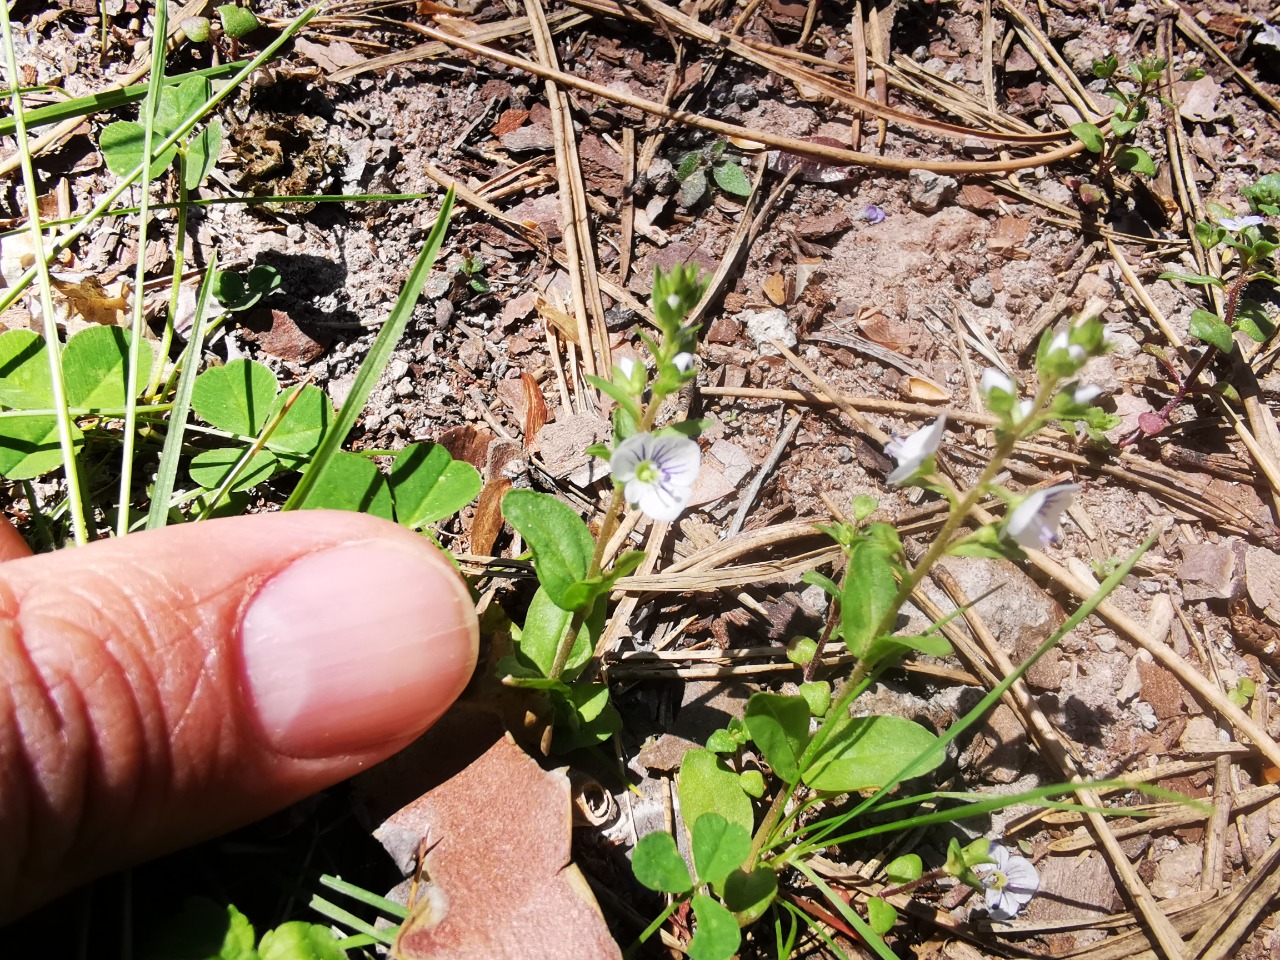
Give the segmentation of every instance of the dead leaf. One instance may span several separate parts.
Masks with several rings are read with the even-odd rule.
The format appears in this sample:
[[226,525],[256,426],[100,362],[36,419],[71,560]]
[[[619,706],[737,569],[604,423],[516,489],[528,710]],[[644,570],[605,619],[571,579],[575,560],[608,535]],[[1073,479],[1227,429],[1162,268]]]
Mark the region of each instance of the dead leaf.
[[548,422],[549,412],[545,399],[537,382],[528,372],[522,372],[520,378],[524,393],[524,409],[522,415],[522,425],[526,448],[536,452],[536,438],[539,432]]
[[586,881],[570,858],[571,826],[570,782],[563,769],[547,772],[506,736],[464,771],[388,818],[374,834],[392,854],[426,843],[423,874],[428,883],[419,887],[419,904],[401,928],[391,953],[400,960],[597,960],[621,957]]
[[765,296],[775,305],[780,307],[785,306],[790,302],[795,284],[783,272],[777,272],[770,276],[764,283],[762,288]]
[[949,401],[951,398],[949,394],[942,386],[931,380],[917,376],[906,376],[899,380],[899,389],[903,396],[914,401],[926,403],[940,403]]
[[904,320],[890,318],[878,310],[858,320],[859,329],[865,337],[877,344],[898,353],[909,353],[913,336],[913,327]]
[[478,498],[471,524],[469,551],[478,556],[492,556],[494,543],[504,524],[500,506],[503,497],[513,484],[506,477],[495,477],[485,484]]
[[490,130],[491,134],[496,137],[501,137],[517,129],[524,124],[531,113],[527,110],[515,108],[511,108],[504,111]]
[[486,464],[488,449],[496,438],[492,432],[484,428],[471,426],[458,426],[445,431],[438,441],[450,454],[453,459],[466,461],[478,470],[483,470]]
[[129,307],[129,289],[124,282],[115,282],[107,289],[93,276],[76,282],[50,277],[51,283],[57,298],[66,309],[66,318],[77,316],[91,323],[102,325],[115,325],[121,321],[121,316]]
[[344,41],[336,40],[328,44],[315,43],[304,38],[297,38],[294,43],[294,49],[315,63],[326,73],[335,73],[344,68],[364,63],[367,58],[360,54],[349,44]]
[[250,331],[248,339],[256,341],[261,350],[271,356],[298,363],[311,363],[323,354],[331,337],[320,331],[316,337],[299,327],[286,310],[258,308],[250,311],[243,321],[245,328]]

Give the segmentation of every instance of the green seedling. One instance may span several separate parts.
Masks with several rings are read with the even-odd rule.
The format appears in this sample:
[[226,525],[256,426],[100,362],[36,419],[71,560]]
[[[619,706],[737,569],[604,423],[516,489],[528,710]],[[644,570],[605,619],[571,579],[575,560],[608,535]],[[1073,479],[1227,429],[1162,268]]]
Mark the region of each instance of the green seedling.
[[233,906],[224,907],[205,899],[193,898],[186,901],[181,911],[153,935],[146,951],[146,956],[198,958],[202,960],[346,960],[347,955],[327,926],[299,921],[290,921],[264,933],[258,941],[251,922]]
[[1116,170],[1154,177],[1157,171],[1154,161],[1148,152],[1132,143],[1134,133],[1149,116],[1149,99],[1161,82],[1166,64],[1161,58],[1148,57],[1126,66],[1127,79],[1122,77],[1116,56],[1110,55],[1093,64],[1093,75],[1106,82],[1105,95],[1116,102],[1110,122],[1102,126],[1086,121],[1071,125],[1070,130],[1097,159],[1096,176],[1098,184],[1082,183],[1076,189],[1081,201],[1088,207],[1100,206],[1114,187],[1114,175]]
[[490,289],[489,283],[484,276],[486,266],[480,257],[464,253],[458,265],[458,272],[467,279],[468,286],[476,293],[487,293]]
[[679,200],[682,207],[691,208],[705,196],[713,183],[723,192],[739,197],[750,196],[752,183],[741,165],[735,158],[725,156],[727,145],[726,141],[719,140],[708,147],[687,153],[682,156],[676,170],[676,177],[680,183]]
[[[203,182],[216,163],[223,143],[223,132],[219,120],[213,119],[199,132],[186,139],[174,143],[151,161],[150,176],[156,178],[162,175],[177,158],[180,164],[180,185],[187,191],[193,190]],[[210,82],[206,76],[193,75],[179,84],[162,86],[154,119],[154,141],[158,144],[172,136],[190,118],[199,115],[211,93]],[[132,121],[116,121],[103,128],[99,140],[104,160],[111,171],[121,177],[128,176],[142,161],[145,135],[144,124]]]
[[[1161,410],[1142,415],[1136,431],[1122,442],[1128,446],[1144,437],[1160,435],[1168,426],[1173,413],[1188,395],[1205,392],[1199,379],[1216,357],[1234,353],[1236,332],[1261,345],[1273,337],[1276,327],[1261,303],[1243,296],[1250,283],[1261,282],[1280,289],[1273,263],[1280,241],[1276,229],[1265,221],[1280,212],[1280,177],[1271,173],[1241,192],[1249,204],[1250,214],[1238,216],[1219,204],[1208,205],[1211,219],[1194,224],[1195,239],[1206,252],[1222,245],[1229,249],[1222,274],[1166,272],[1160,276],[1205,288],[1218,306],[1217,310],[1194,309],[1190,321],[1189,332],[1206,346],[1184,379],[1162,353],[1156,355],[1176,386],[1174,394]],[[1230,390],[1229,382],[1215,388],[1222,392]]]
[[1240,677],[1234,687],[1228,694],[1228,699],[1239,708],[1243,709],[1247,708],[1250,701],[1256,696],[1257,688],[1255,681],[1248,677]]
[[245,311],[256,305],[261,298],[275,292],[281,287],[282,279],[277,269],[268,265],[256,265],[245,274],[229,270],[216,272],[213,277],[213,295],[226,310],[232,312]]
[[671,273],[655,272],[652,306],[660,336],[639,335],[655,363],[653,375],[643,364],[628,360],[613,367],[611,378],[588,377],[589,384],[614,401],[612,442],[591,447],[586,453],[609,461],[616,488],[598,533],[593,534],[576,511],[556,498],[533,490],[512,489],[502,500],[502,515],[527,544],[539,585],[522,625],[512,627],[515,653],[498,661],[498,673],[504,683],[547,699],[553,720],[550,748],[559,751],[598,745],[620,729],[620,717],[609,701],[607,685],[593,682],[592,671],[598,657],[609,595],[618,580],[634,571],[645,558],[639,552],[626,552],[609,562],[604,551],[618,526],[625,501],[657,520],[674,521],[687,503],[701,456],[694,439],[702,426],[699,421],[683,421],[657,430],[656,419],[662,402],[696,377],[693,352],[697,349],[697,327],[685,322],[705,289],[693,266],[679,266]]

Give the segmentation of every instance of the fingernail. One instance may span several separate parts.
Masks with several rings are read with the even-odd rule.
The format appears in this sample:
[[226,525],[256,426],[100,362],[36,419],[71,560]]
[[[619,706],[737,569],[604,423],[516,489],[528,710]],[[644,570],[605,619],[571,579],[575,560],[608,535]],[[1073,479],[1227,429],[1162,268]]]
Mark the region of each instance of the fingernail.
[[261,732],[275,750],[294,757],[338,756],[375,747],[397,738],[408,738],[429,727],[464,688],[475,666],[477,635],[476,617],[463,583],[429,547],[385,541],[367,541],[331,548],[296,560],[264,584],[246,610],[241,623],[241,645],[247,698],[256,712]]

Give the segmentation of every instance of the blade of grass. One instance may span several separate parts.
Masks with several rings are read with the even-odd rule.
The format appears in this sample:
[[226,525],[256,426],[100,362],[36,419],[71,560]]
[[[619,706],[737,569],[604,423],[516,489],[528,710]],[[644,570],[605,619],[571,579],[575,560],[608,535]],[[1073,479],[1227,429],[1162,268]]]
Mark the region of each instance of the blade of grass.
[[[274,57],[276,52],[321,11],[321,6],[311,6],[288,25],[282,33],[256,57],[245,65],[223,89],[214,93],[192,116],[183,121],[174,132],[153,150],[153,156],[160,154],[184,137],[211,110],[229,96],[261,65]],[[145,157],[119,184],[103,196],[91,210],[79,219],[75,227],[49,246],[45,254],[46,266],[58,254],[65,250],[108,210],[125,191],[139,178],[150,159]],[[36,276],[36,266],[25,271],[0,297],[0,313],[12,305]]]
[[822,894],[863,939],[865,944],[882,960],[900,960],[865,921],[809,867],[800,861],[793,864]]
[[388,946],[392,945],[398,927],[380,930],[357,916],[318,896],[312,896],[308,906],[335,924],[350,928],[366,936],[374,938],[377,942]]
[[404,905],[373,893],[338,877],[323,874],[320,878],[321,885],[342,893],[376,909],[383,913],[388,914],[401,920],[407,918],[409,911]]
[[[26,125],[28,130],[76,117],[81,117],[111,110],[139,101],[146,96],[150,83],[141,83],[67,100],[28,111],[26,118]],[[190,78],[201,76],[214,80],[225,79],[244,67],[247,61],[237,61],[216,66],[165,77],[163,82],[167,85],[176,85]],[[0,121],[0,137],[13,135],[15,128],[13,117],[2,117]]]
[[333,425],[326,433],[309,467],[282,509],[289,510],[304,508],[309,497],[334,455],[338,452],[363,409],[370,393],[389,363],[395,348],[408,324],[422,289],[431,272],[445,236],[454,203],[454,192],[451,187],[446,194],[439,213],[425,245],[413,267],[390,315],[377,336],[360,368],[346,401],[338,412]]
[[165,526],[168,520],[169,504],[175,484],[195,381],[201,356],[205,332],[205,318],[212,290],[212,284],[218,261],[218,252],[216,247],[210,256],[209,263],[198,293],[192,330],[182,363],[182,368],[168,423],[169,427],[159,463],[146,528],[155,529]]
[[34,269],[39,281],[46,346],[50,369],[52,399],[57,415],[58,432],[72,522],[73,541],[78,545],[88,542],[88,531],[74,445],[72,420],[67,411],[67,401],[61,361],[61,347],[54,310],[48,263],[44,256],[44,235],[40,220],[36,180],[28,143],[22,99],[19,93],[19,75],[7,2],[0,5],[0,30],[3,34],[4,55],[10,85],[14,124],[27,208],[28,228],[36,255]]
[[139,188],[138,241],[128,358],[125,370],[126,406],[122,432],[121,466],[117,502],[117,537],[128,534],[137,422],[137,395],[141,385],[137,382],[143,336],[147,237],[150,213],[151,156],[155,132],[155,120],[163,82],[168,31],[168,3],[157,3],[154,7],[153,41],[151,55],[152,69],[145,98],[140,111],[143,129],[143,160]]

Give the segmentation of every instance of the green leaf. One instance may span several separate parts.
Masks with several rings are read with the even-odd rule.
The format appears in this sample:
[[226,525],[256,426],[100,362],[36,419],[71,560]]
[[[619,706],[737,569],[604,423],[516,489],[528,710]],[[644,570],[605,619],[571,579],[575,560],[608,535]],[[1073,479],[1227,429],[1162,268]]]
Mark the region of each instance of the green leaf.
[[268,265],[256,265],[243,275],[235,271],[218,271],[214,277],[214,295],[225,308],[231,311],[243,311],[255,305],[260,299],[281,287],[282,279],[277,269]]
[[715,812],[724,817],[729,823],[738,825],[749,832],[755,824],[751,802],[743,790],[738,777],[716,754],[704,749],[692,749],[684,755],[678,780],[678,795],[685,824],[694,824],[705,814]]
[[1257,343],[1265,343],[1275,332],[1276,326],[1266,314],[1261,304],[1251,300],[1241,300],[1238,307],[1235,322],[1235,328],[1243,332]]
[[0,405],[15,409],[49,409],[53,407],[53,395],[46,344],[42,336],[30,330],[11,330],[0,334]]
[[739,869],[730,873],[723,885],[723,897],[726,907],[732,911],[740,927],[748,926],[762,916],[777,895],[777,879],[774,871],[765,866],[761,866],[749,873]]
[[679,202],[682,207],[689,208],[697,204],[706,192],[708,187],[708,180],[704,170],[698,169],[686,179],[682,181],[679,193]]
[[703,158],[701,151],[693,151],[684,155],[681,159],[676,170],[676,179],[682,182],[686,180],[702,166]]
[[819,717],[824,716],[830,706],[832,697],[832,689],[829,681],[811,681],[800,684],[799,693],[805,701],[812,716]]
[[265,366],[254,361],[241,359],[233,361],[223,366],[209,368],[197,377],[192,394],[192,408],[199,417],[216,428],[243,436],[257,436],[266,422],[279,387],[275,374]]
[[407,445],[395,455],[390,480],[398,522],[413,529],[419,529],[458,512],[478,495],[482,486],[481,474],[467,462],[454,460],[442,445],[431,443]]
[[832,598],[837,599],[840,597],[840,588],[832,579],[816,571],[807,571],[801,575],[802,582],[812,585],[818,586]]
[[742,168],[738,163],[731,160],[716,165],[713,169],[713,176],[718,186],[727,193],[742,197],[750,196],[751,190],[751,182]]
[[[518,647],[520,655],[536,666],[543,676],[549,676],[561,638],[565,636],[575,613],[561,608],[554,603],[544,588],[539,587],[529,607],[520,635]],[[581,627],[564,667],[566,679],[572,679],[572,672],[589,661],[594,650],[595,641],[603,630],[607,604],[597,602]]]
[[681,894],[692,890],[693,883],[684,860],[680,854],[675,839],[667,832],[655,832],[646,835],[639,840],[632,855],[632,868],[636,878],[645,887],[662,893]]
[[888,550],[880,544],[868,541],[858,541],[849,552],[849,559],[841,601],[841,627],[843,639],[850,652],[859,657],[866,655],[883,621],[890,615],[897,592],[897,585]]
[[[753,799],[759,799],[763,797],[766,787],[764,776],[759,769],[751,768],[742,771],[739,775],[740,784],[744,792]],[[732,744],[729,751],[717,750],[715,752],[732,752],[737,749]],[[707,744],[708,749],[712,749],[712,738],[708,738]],[[727,733],[723,731],[716,731],[727,737]]]
[[704,894],[695,894],[691,899],[695,920],[695,933],[689,944],[688,953],[691,960],[729,960],[737,951],[741,941],[741,933],[736,919],[720,902]]
[[[722,753],[731,754],[736,753],[740,745],[727,730],[722,728],[714,731],[707,737],[705,744],[706,748],[715,753]],[[763,794],[763,788],[760,793]]]
[[1194,225],[1194,234],[1203,247],[1207,250],[1221,243],[1227,234],[1226,230],[1217,224],[1202,220]]
[[1091,152],[1096,154],[1101,153],[1104,145],[1104,136],[1099,127],[1094,124],[1086,122],[1081,122],[1069,126],[1070,130],[1085,146]]
[[[127,403],[127,368],[130,336],[124,328],[112,326],[94,326],[82,330],[69,340],[61,353],[67,402],[69,406],[102,409],[120,409]],[[140,391],[146,388],[154,356],[148,343],[139,352],[139,370],[133,379]]]
[[211,21],[206,17],[198,16],[185,18],[181,23],[181,28],[186,34],[188,39],[193,43],[200,44],[208,41],[210,36]]
[[[62,467],[63,463],[56,416],[32,416],[0,419],[0,475],[12,480],[24,480],[37,478]],[[83,441],[83,433],[73,425],[71,433],[74,447],[78,449]]]
[[786,654],[788,660],[798,666],[804,667],[811,663],[818,652],[818,644],[816,640],[808,637],[801,636],[792,639],[788,644]]
[[876,639],[867,657],[875,663],[889,656],[898,656],[917,651],[936,657],[946,657],[952,653],[952,646],[940,633],[911,636],[885,636]]
[[[189,473],[193,481],[208,490],[217,490],[248,448],[244,447],[230,447],[203,451],[192,458],[189,465]],[[268,451],[263,450],[256,453],[238,476],[231,489],[235,491],[243,491],[265,481],[281,470],[283,465],[277,457]]]
[[1224,354],[1230,354],[1234,346],[1234,342],[1230,328],[1215,314],[1198,308],[1192,314],[1190,322],[1190,333],[1202,341],[1213,345]]
[[227,4],[216,8],[216,12],[222,23],[225,34],[228,38],[237,39],[244,37],[258,28],[260,24],[256,16],[249,9],[231,4]]
[[800,775],[798,761],[809,741],[810,708],[805,698],[764,693],[755,693],[749,698],[744,718],[744,722],[753,739],[777,776],[789,784],[795,783]]
[[621,717],[610,701],[609,688],[604,684],[577,684],[567,687],[568,699],[554,699],[555,721],[552,743],[553,752],[562,753],[586,747],[593,747],[608,740],[622,728]]
[[325,926],[298,921],[290,921],[263,935],[258,951],[262,960],[345,960],[346,954],[338,945],[332,933]]
[[1156,177],[1156,168],[1153,160],[1146,151],[1138,147],[1126,146],[1115,152],[1115,161],[1118,167],[1124,170],[1152,177]]
[[923,864],[920,856],[914,853],[900,856],[886,865],[885,870],[886,876],[892,884],[900,885],[912,882],[919,879],[923,874]]
[[873,931],[882,937],[892,929],[898,918],[896,909],[880,897],[871,897],[868,902],[868,922]]
[[206,898],[192,897],[185,901],[180,912],[151,933],[143,943],[139,955],[145,960],[256,960],[259,956],[254,949],[254,930],[248,919],[233,906],[224,906]]
[[[308,383],[298,392],[296,398],[266,441],[266,448],[296,460],[301,459],[311,460],[334,419],[333,405],[324,391]],[[274,419],[295,391],[291,389],[280,393],[272,404],[267,421]]]
[[1213,285],[1221,288],[1225,286],[1221,280],[1216,277],[1204,274],[1198,274],[1174,272],[1164,272],[1159,275],[1161,279],[1175,279],[1183,282],[1200,285]]
[[576,610],[591,602],[598,591],[586,580],[595,545],[587,526],[573,509],[552,496],[528,490],[511,490],[502,500],[502,512],[508,523],[521,534],[533,554],[533,560],[538,579],[556,605],[566,610]]
[[199,133],[189,141],[186,170],[185,185],[188,191],[194,190],[205,180],[216,164],[222,148],[223,138],[223,130],[220,122],[215,118]]
[[[108,169],[118,177],[126,177],[142,163],[145,131],[141,124],[131,121],[116,121],[104,127],[99,137],[99,146]],[[171,146],[153,160],[150,171],[150,178],[158,178],[171,164],[177,153],[177,144]],[[153,130],[153,146],[161,143],[167,137],[158,130]]]
[[[814,789],[838,793],[845,793],[878,787],[888,782],[919,754],[935,742],[937,738],[922,726],[906,719],[890,716],[870,716],[843,720],[838,722],[810,767],[803,774],[803,781]],[[943,761],[945,755],[939,754],[929,764],[915,772],[917,776],[935,768]]]
[[[1122,137],[1126,136],[1139,126],[1139,120],[1127,120],[1121,119],[1118,115],[1112,119],[1111,128],[1114,135],[1118,137]],[[1123,108],[1117,107],[1117,113],[1123,112]]]
[[716,888],[726,879],[730,872],[740,867],[751,853],[751,837],[749,832],[738,824],[731,824],[720,814],[712,812],[703,815],[694,822],[692,830],[691,847],[696,873],[700,882],[710,884]]
[[393,514],[391,494],[385,478],[372,460],[355,453],[337,452],[330,462],[330,468],[315,486],[304,509],[331,509],[365,513],[390,520]]

